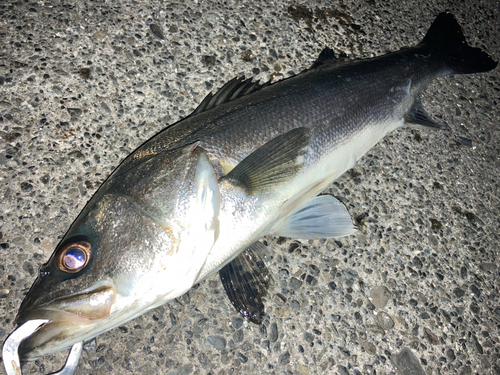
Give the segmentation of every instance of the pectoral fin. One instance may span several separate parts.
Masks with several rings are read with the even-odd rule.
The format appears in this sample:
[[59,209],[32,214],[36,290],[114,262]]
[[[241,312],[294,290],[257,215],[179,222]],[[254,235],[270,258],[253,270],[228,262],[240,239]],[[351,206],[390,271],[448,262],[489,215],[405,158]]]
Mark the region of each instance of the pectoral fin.
[[305,128],[297,128],[279,136],[266,143],[243,160],[222,179],[241,187],[250,195],[254,195],[260,192],[269,190],[293,178],[301,169],[303,165],[301,158],[306,152],[305,150],[309,143],[309,131]]
[[324,238],[332,238],[346,236],[353,233],[355,229],[350,216],[344,205],[334,197],[327,195],[311,198],[302,208],[280,224],[273,230],[272,234],[285,237],[305,239]]
[[220,278],[227,294],[232,304],[241,315],[256,324],[261,324],[264,311],[264,305],[262,299],[267,293],[271,279],[270,275],[260,255],[266,248],[262,243],[256,242],[219,271]]

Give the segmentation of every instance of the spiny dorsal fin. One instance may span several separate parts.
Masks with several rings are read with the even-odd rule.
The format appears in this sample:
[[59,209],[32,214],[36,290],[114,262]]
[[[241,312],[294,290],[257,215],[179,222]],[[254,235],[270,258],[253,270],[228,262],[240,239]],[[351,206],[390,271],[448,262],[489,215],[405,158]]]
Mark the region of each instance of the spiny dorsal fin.
[[247,79],[244,76],[240,77],[236,77],[224,84],[215,94],[209,93],[191,115],[194,115],[218,106],[223,103],[231,101],[235,99],[259,90],[269,85],[272,81],[269,81],[261,85],[258,81],[252,81],[252,79]]

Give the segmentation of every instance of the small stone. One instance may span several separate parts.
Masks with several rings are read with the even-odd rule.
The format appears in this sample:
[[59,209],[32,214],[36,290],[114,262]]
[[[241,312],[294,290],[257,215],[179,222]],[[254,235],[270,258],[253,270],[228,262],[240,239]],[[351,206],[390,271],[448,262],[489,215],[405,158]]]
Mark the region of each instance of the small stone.
[[367,353],[371,355],[376,355],[377,349],[376,351],[376,347],[373,343],[369,342],[364,342],[363,341],[362,346]]
[[299,375],[307,375],[309,374],[309,370],[308,366],[302,365],[304,364],[299,364],[298,367],[298,371]]
[[480,269],[485,272],[490,272],[495,271],[497,267],[495,263],[481,263],[480,265]]
[[35,272],[33,266],[28,262],[24,262],[23,266],[23,270],[29,274],[30,276],[34,276],[35,274]]
[[289,351],[286,351],[279,356],[278,360],[279,364],[283,364],[284,365],[289,363],[290,361],[290,355]]
[[303,336],[305,341],[309,342],[310,343],[314,341],[314,335],[312,333],[305,331],[307,332],[304,332]]
[[246,50],[246,51],[241,52],[241,57],[244,61],[249,62],[253,61],[255,58],[254,54],[250,50]]
[[436,219],[432,218],[430,219],[431,223],[431,228],[432,230],[437,231],[443,228],[443,226],[441,222]]
[[435,334],[429,329],[425,327],[424,328],[424,336],[431,344],[435,345],[439,343],[439,337]]
[[150,26],[151,33],[152,33],[154,37],[161,41],[165,40],[164,35],[162,29],[159,25],[155,23],[151,23]]
[[96,347],[97,347],[96,343],[96,339],[95,338],[90,341],[85,343],[83,347],[83,348],[86,352],[88,357],[92,357],[96,352]]
[[243,363],[246,363],[248,361],[248,357],[242,353],[241,352],[237,352],[236,355],[239,360]]
[[318,282],[316,278],[310,275],[307,275],[306,279],[306,283],[309,285],[313,286],[317,285]]
[[302,286],[303,282],[300,280],[294,277],[293,276],[290,280],[289,285],[291,290],[297,290]]
[[385,330],[388,330],[393,328],[395,324],[391,317],[387,313],[383,312],[379,312],[377,315],[377,321],[380,327]]
[[259,332],[260,330],[260,334],[264,337],[267,336],[267,330],[266,326],[262,324],[260,327]]
[[468,275],[467,268],[463,266],[462,266],[460,270],[460,275],[463,280],[467,279],[467,273]]
[[269,328],[269,340],[272,342],[276,342],[278,338],[278,331],[276,323],[272,323]]
[[419,257],[415,256],[412,261],[413,264],[415,268],[421,269],[423,266],[423,264]]
[[349,375],[349,371],[348,370],[345,366],[339,365],[338,364],[337,368],[339,375]]
[[426,312],[424,312],[419,315],[420,318],[425,320],[430,318],[430,315]]
[[377,324],[372,324],[374,325],[370,325],[369,328],[370,331],[375,334],[385,335],[385,331]]
[[398,375],[424,375],[426,374],[421,365],[420,362],[413,352],[408,347],[404,347],[400,352],[391,356],[390,359],[393,364],[398,370]]
[[261,343],[261,347],[266,350],[269,351],[270,349],[270,344],[269,340],[265,340]]
[[290,305],[291,309],[295,311],[299,311],[300,309],[300,303],[296,300],[292,300],[290,303]]
[[91,70],[88,68],[81,68],[79,69],[80,77],[85,81],[86,81],[90,78]]
[[373,288],[372,288],[370,292],[370,297],[371,301],[375,307],[380,309],[386,307],[387,303],[392,296],[392,294],[390,290],[385,286],[377,286]]
[[339,322],[341,320],[341,316],[336,314],[335,315],[331,314],[328,316],[329,320],[330,320],[335,323]]
[[309,269],[312,276],[317,277],[319,275],[320,271],[318,267],[312,264],[310,266],[309,264]]
[[446,356],[449,362],[453,362],[456,358],[455,354],[453,350],[454,349],[449,348],[446,352]]
[[481,295],[481,291],[476,285],[472,284],[470,287],[472,293],[476,295],[478,297],[482,296]]
[[169,374],[176,375],[188,375],[192,373],[193,371],[193,365],[189,364],[187,364],[177,369],[173,372],[172,372]]
[[355,312],[355,315],[354,315],[356,323],[359,325],[360,325],[364,322],[363,321],[361,314],[359,312]]
[[482,346],[479,342],[476,336],[472,336],[472,341],[475,347],[479,354],[484,354],[484,351]]
[[344,270],[344,276],[347,278],[354,279],[358,278],[358,272],[353,269],[348,269]]
[[243,319],[240,317],[233,317],[231,320],[231,322],[233,326],[235,329],[239,329],[243,324]]
[[217,61],[216,56],[206,55],[205,54],[202,58],[202,64],[207,67],[211,67],[215,65]]
[[473,144],[472,145],[472,140],[470,139],[458,136],[457,135],[456,139],[459,144],[469,148],[472,148]]
[[244,338],[244,334],[243,330],[239,330],[235,332],[234,331],[233,338],[235,342],[242,342]]
[[281,279],[285,280],[289,278],[289,271],[286,269],[280,269],[278,273],[279,280],[280,279]]
[[27,182],[23,182],[22,184],[21,182],[21,190],[25,192],[28,192],[32,190],[33,189],[33,185]]
[[83,110],[79,108],[67,108],[67,110],[71,117],[71,121],[77,121],[82,114],[83,114]]
[[226,346],[227,343],[225,338],[221,336],[215,335],[209,335],[206,340],[210,344],[217,350],[223,350]]
[[460,298],[464,296],[465,295],[465,291],[460,288],[455,288],[453,291],[454,295],[458,298]]
[[294,252],[298,247],[299,249],[299,245],[296,243],[294,242],[289,245],[288,252],[290,253]]

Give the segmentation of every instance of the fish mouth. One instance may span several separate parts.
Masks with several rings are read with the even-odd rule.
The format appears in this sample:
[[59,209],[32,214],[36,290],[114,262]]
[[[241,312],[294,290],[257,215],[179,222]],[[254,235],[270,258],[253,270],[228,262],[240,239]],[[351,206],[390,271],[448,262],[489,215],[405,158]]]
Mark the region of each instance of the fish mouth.
[[24,361],[30,361],[68,348],[78,342],[89,339],[99,334],[98,323],[110,315],[116,294],[113,287],[106,284],[85,292],[59,298],[42,305],[20,311],[16,319],[18,327],[31,320],[48,320],[40,328],[22,341],[19,347],[19,356]]

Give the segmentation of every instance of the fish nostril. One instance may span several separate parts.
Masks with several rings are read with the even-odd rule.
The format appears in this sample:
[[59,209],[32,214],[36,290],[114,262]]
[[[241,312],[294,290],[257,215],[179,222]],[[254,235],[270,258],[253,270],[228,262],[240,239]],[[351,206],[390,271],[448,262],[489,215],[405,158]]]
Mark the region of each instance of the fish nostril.
[[41,268],[39,272],[40,278],[46,277],[46,276],[50,275],[50,271],[46,268]]

